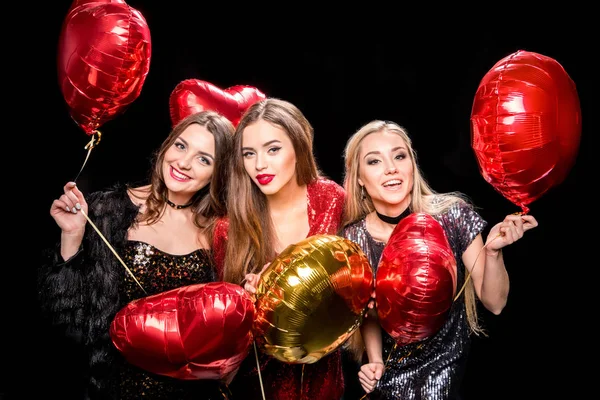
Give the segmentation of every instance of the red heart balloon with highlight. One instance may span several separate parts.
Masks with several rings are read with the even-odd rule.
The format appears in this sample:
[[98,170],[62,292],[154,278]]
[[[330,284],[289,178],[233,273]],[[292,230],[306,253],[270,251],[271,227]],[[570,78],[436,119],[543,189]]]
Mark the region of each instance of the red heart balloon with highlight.
[[254,304],[248,293],[238,285],[225,282],[210,282],[212,283],[190,285],[149,296],[132,301],[117,313],[110,326],[110,335],[114,345],[130,363],[153,373],[184,380],[214,379],[227,381],[237,370],[248,353],[253,339],[251,330],[255,314]]
[[527,213],[529,209],[528,205],[540,197],[553,187],[563,182],[575,162],[578,153],[582,126],[580,104],[575,84],[561,65],[554,59],[537,53],[520,50],[498,61],[480,82],[472,107],[471,120],[471,142],[482,177],[507,199]]
[[383,329],[400,345],[404,345],[424,340],[438,331],[446,321],[456,290],[456,261],[441,224],[427,213],[414,213],[402,219],[394,229],[383,252],[377,269],[375,285],[378,318]]
[[192,114],[205,110],[211,110],[219,113],[229,119],[236,127],[244,112],[253,104],[266,98],[265,94],[255,87],[244,85],[238,85],[230,87],[226,89],[222,89],[206,81],[195,79],[188,79],[179,83],[172,92],[169,101],[171,122],[175,125],[184,118]]
[[71,117],[87,135],[91,135],[103,124],[125,110],[139,95],[149,70],[151,54],[151,42],[149,29],[146,21],[142,14],[121,0],[88,1],[74,0],[63,23],[58,50],[58,80],[64,98],[70,110]]

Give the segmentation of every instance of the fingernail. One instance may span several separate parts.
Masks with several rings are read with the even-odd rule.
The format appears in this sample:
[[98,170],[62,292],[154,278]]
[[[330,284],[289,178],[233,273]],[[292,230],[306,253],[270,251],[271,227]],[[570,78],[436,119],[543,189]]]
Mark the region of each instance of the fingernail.
[[77,209],[76,208],[72,208],[71,211],[74,215],[75,214],[77,213]]
[[77,210],[81,210],[81,206],[80,203],[76,203],[75,208],[76,206]]
[[67,212],[70,212],[70,209],[67,205],[65,208]]

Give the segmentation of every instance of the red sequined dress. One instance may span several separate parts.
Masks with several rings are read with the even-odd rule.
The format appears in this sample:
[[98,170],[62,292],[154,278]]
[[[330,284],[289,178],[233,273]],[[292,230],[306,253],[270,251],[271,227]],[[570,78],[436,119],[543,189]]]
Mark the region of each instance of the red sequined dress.
[[[266,400],[336,400],[342,397],[344,389],[340,350],[335,351],[312,364],[288,364],[263,354],[259,354],[261,369],[261,374],[259,378],[253,349],[244,361],[229,388],[235,399],[263,399],[260,385],[262,380]],[[319,234],[338,234],[345,200],[345,193],[343,188],[335,182],[321,177],[318,181],[307,185],[307,207],[310,228],[307,237]],[[213,246],[214,255],[218,276],[222,278],[227,237],[228,222],[225,218],[219,222],[216,228]]]

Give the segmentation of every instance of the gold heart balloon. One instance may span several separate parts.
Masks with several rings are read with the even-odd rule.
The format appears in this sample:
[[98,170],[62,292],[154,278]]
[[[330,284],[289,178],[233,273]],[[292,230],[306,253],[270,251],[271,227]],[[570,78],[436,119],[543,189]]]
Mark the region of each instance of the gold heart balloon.
[[334,235],[315,235],[289,246],[263,271],[257,289],[256,314],[253,327],[257,345],[261,351],[284,362],[299,364],[312,364],[336,349],[360,326],[369,301],[374,281],[373,272],[366,256],[356,242]]

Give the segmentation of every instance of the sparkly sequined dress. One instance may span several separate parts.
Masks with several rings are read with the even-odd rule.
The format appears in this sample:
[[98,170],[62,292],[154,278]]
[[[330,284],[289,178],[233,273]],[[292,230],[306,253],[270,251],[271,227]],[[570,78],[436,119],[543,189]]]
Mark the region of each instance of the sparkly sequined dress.
[[88,226],[82,245],[77,254],[65,262],[60,255],[60,245],[44,252],[44,263],[39,271],[38,286],[42,311],[50,323],[79,344],[82,352],[87,355],[87,362],[76,369],[81,372],[84,389],[83,399],[192,399],[223,399],[222,389],[216,381],[183,381],[147,373],[141,369],[128,364],[113,345],[109,335],[109,326],[116,313],[132,300],[187,285],[214,281],[215,275],[211,254],[208,250],[200,249],[185,255],[170,255],[147,243],[127,240],[127,232],[134,223],[139,208],[132,203],[123,184],[106,191],[88,195],[89,217],[120,256],[144,289],[144,293],[96,232]]
[[[242,399],[263,399],[260,384],[262,378],[266,400],[339,400],[343,394],[344,386],[340,351],[335,351],[312,364],[288,364],[260,353],[261,376],[259,379],[254,350],[249,355],[244,361],[230,386],[235,400]],[[318,234],[338,234],[345,198],[345,192],[341,186],[331,180],[321,179],[316,182],[308,185],[308,212],[310,229],[307,237]],[[222,272],[227,235],[228,223],[223,219],[216,229],[213,249],[215,253],[215,260],[220,277]]]
[[[382,329],[383,349],[383,359],[387,367],[376,388],[367,399],[439,400],[452,400],[457,398],[470,346],[469,330],[463,294],[453,304],[446,322],[436,334],[424,341],[395,348],[395,341]],[[460,202],[453,205],[443,214],[434,216],[443,227],[457,262],[457,288],[461,287],[465,279],[465,267],[462,261],[462,255],[471,242],[486,227],[486,222],[466,203]],[[341,235],[359,244],[376,272],[385,244],[377,241],[367,232],[365,218],[344,229]]]
[[[210,282],[214,281],[214,271],[209,251],[205,249],[199,249],[187,255],[172,255],[164,252],[147,243],[136,241],[127,241],[122,258],[145,290],[150,295],[195,283]],[[141,397],[155,399],[173,399],[204,398],[203,387],[210,384],[202,385],[202,381],[182,381],[150,374],[143,370],[127,363],[121,363],[119,373],[120,381],[120,399],[137,399]],[[129,301],[146,296],[130,275],[124,275],[124,283],[120,288],[120,295],[124,307]]]

